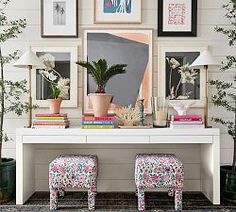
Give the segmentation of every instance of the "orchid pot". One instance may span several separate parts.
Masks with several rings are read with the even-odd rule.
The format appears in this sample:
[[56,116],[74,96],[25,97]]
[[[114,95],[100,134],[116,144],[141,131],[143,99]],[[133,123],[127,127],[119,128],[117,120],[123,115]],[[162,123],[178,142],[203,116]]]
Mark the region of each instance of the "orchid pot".
[[60,112],[60,111],[62,100],[61,98],[56,98],[58,99],[48,99],[48,101],[50,113],[55,114],[59,114]]

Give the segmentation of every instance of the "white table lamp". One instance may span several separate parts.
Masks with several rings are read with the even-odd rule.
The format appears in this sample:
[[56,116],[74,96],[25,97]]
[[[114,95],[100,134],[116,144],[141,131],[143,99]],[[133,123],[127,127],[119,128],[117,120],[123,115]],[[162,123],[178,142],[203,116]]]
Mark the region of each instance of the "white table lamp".
[[36,69],[45,68],[45,66],[41,60],[37,57],[35,53],[32,52],[31,48],[29,48],[29,50],[24,53],[14,64],[13,66],[20,68],[24,68],[29,70],[29,108],[29,114],[28,127],[30,128],[32,124],[32,101],[31,84],[31,71],[32,69]]
[[208,80],[208,67],[211,66],[219,66],[220,64],[214,59],[209,50],[206,50],[202,52],[190,66],[192,68],[199,68],[204,67],[205,71],[205,78],[206,82],[205,93],[205,106],[204,110],[205,110],[204,114],[205,116],[204,118],[205,122],[205,126],[208,127],[208,88],[207,84]]

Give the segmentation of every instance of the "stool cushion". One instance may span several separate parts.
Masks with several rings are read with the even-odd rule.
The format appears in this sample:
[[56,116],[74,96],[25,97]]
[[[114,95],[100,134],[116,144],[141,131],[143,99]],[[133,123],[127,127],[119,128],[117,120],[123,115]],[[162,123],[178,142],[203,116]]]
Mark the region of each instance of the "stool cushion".
[[92,155],[61,155],[51,162],[49,166],[49,187],[52,188],[89,188],[92,186],[96,186],[97,168],[97,157]]
[[171,154],[139,154],[136,156],[135,169],[135,181],[137,188],[146,188],[144,189],[153,188],[158,188],[163,187],[170,188],[183,188],[183,165],[182,163],[175,155]]

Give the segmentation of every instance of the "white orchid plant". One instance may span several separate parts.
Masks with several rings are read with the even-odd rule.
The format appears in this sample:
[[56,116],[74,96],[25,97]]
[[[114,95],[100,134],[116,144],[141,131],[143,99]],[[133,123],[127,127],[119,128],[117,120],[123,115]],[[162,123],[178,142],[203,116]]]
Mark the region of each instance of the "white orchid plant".
[[63,78],[60,73],[55,70],[55,57],[52,55],[47,53],[41,56],[40,57],[45,66],[45,68],[44,70],[40,70],[39,72],[44,79],[50,83],[51,94],[50,98],[56,99],[60,98],[66,100],[64,99],[69,99],[69,91],[70,85],[69,87],[70,80],[67,78]]
[[[178,97],[178,92],[181,85],[181,84],[185,84],[188,83],[194,85],[196,80],[198,77],[198,71],[190,68],[188,63],[182,66],[180,66],[180,63],[174,58],[169,58],[167,57],[166,59],[170,67],[169,86],[169,98],[172,99],[189,99],[189,95],[190,95],[192,91],[190,91],[184,95],[179,95]],[[180,74],[180,78],[178,83],[176,87],[172,85],[172,74],[175,69],[177,69],[177,72]]]

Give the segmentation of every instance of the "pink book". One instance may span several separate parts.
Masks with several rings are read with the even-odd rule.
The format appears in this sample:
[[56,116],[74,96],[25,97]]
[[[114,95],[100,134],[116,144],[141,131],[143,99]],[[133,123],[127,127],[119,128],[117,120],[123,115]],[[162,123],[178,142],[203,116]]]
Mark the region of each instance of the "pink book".
[[107,120],[114,121],[115,119],[115,117],[113,116],[107,116],[101,117],[87,116],[83,116],[82,119],[84,121],[96,121]]
[[171,121],[202,121],[202,116],[200,115],[172,115],[171,117]]
[[50,113],[47,113],[43,114],[35,114],[35,117],[65,117],[68,115],[65,113],[56,114]]

